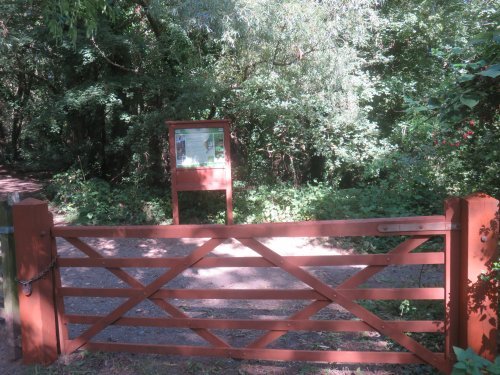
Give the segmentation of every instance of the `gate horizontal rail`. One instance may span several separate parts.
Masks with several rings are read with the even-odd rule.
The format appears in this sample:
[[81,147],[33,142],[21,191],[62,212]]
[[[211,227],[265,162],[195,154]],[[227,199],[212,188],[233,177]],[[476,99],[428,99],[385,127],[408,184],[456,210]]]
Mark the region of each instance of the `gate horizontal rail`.
[[[288,289],[284,290],[278,289],[269,290],[263,289],[232,289],[228,290],[214,289],[160,289],[151,296],[151,298],[203,299],[242,299],[283,300],[315,300],[324,301],[329,300],[321,294],[312,289],[306,290]],[[365,299],[376,300],[402,300],[406,299],[419,300],[439,300],[444,298],[444,288],[365,288],[361,289],[339,288],[334,289],[351,296],[355,300]],[[142,294],[142,289],[116,288],[75,288],[63,287],[59,289],[61,296],[70,297],[131,297]]]
[[[234,319],[230,320],[222,319],[212,319],[192,318],[188,319],[170,318],[150,318],[122,317],[112,324],[114,325],[125,326],[160,327],[193,328],[222,329],[271,330],[290,331],[319,331],[342,332],[365,332],[369,331],[376,332],[374,328],[361,321],[345,320],[328,321],[296,320],[264,320]],[[387,326],[392,329],[403,330],[407,332],[444,332],[444,321],[418,320],[420,321],[387,321]],[[101,316],[81,315],[67,314],[66,316],[68,323],[79,324],[93,324],[103,317]]]
[[[238,359],[244,359],[290,361],[306,361],[340,363],[377,363],[400,364],[420,364],[423,362],[418,357],[411,353],[393,352],[381,352],[377,351],[373,352],[343,351],[319,351],[272,349],[236,348],[224,348],[200,347],[173,345],[145,345],[110,343],[97,342],[86,344],[83,348],[94,351],[103,351],[126,352],[157,354],[173,354],[187,356],[209,356],[226,357]],[[429,359],[434,363],[445,361],[445,355],[439,352],[435,357]]]
[[[383,266],[392,265],[401,265],[444,264],[444,252],[437,253],[395,254],[338,255],[322,256],[284,256],[283,258],[295,265],[300,266],[342,266],[365,265],[379,265]],[[172,258],[62,258],[58,260],[60,266],[65,267],[139,267],[162,268],[175,266],[183,259],[179,257]],[[204,258],[195,264],[190,268],[240,267],[277,267],[264,258],[258,257],[214,257],[212,258]]]
[[[56,237],[88,237],[111,238],[244,238],[248,236],[254,237],[335,237],[358,236],[382,236],[407,235],[437,235],[447,233],[459,224],[445,220],[445,216],[439,215],[430,216],[389,218],[313,221],[286,223],[249,224],[239,225],[175,225],[153,226],[115,226],[111,227],[97,226],[88,227],[74,226],[53,227],[52,234]],[[401,231],[397,225],[406,225]],[[427,224],[441,224],[436,226]],[[385,227],[390,228],[384,231]]]

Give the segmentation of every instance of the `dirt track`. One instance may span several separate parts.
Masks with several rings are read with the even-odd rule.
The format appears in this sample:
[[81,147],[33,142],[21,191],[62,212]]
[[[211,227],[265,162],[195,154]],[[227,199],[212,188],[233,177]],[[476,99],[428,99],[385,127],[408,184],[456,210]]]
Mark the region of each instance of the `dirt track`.
[[34,177],[27,174],[19,174],[12,171],[1,165],[0,166],[0,200],[4,200],[9,193],[13,193],[18,192],[22,197],[29,196],[37,196],[43,190],[44,183]]

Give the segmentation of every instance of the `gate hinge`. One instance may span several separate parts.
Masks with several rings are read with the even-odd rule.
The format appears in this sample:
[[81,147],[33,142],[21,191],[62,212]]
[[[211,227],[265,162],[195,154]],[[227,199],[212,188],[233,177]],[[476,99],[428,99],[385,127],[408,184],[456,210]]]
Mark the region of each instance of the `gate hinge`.
[[447,222],[437,222],[435,223],[415,223],[393,224],[384,224],[378,225],[377,230],[384,233],[389,232],[409,232],[432,231],[436,231],[459,230],[461,225],[457,223]]
[[11,226],[0,226],[0,235],[3,234],[13,234],[14,232],[14,228]]

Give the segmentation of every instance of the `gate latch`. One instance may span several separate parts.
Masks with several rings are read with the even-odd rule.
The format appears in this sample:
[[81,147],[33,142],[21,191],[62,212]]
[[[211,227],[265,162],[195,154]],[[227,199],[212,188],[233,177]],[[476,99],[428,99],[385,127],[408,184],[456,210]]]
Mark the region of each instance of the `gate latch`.
[[413,223],[391,224],[382,224],[377,226],[377,230],[384,233],[389,232],[409,232],[432,231],[436,231],[459,230],[461,225],[457,223],[447,222],[436,222],[434,223]]
[[32,283],[38,281],[46,276],[49,272],[52,269],[56,266],[57,258],[57,256],[52,259],[52,260],[49,265],[35,276],[28,280],[20,280],[16,279],[17,282],[22,286],[22,290],[25,296],[30,296],[32,293]]
[[11,226],[0,226],[0,235],[5,234],[13,234],[14,232],[14,228]]

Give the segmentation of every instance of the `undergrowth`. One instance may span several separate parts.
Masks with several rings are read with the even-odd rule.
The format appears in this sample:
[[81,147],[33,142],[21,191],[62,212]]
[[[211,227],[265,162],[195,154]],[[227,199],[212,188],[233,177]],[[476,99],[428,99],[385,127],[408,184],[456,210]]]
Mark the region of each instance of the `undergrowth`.
[[99,224],[103,225],[118,224],[167,224],[171,222],[171,209],[170,197],[166,195],[160,189],[145,188],[139,183],[128,182],[118,185],[113,185],[103,180],[95,178],[87,178],[84,173],[79,170],[69,170],[69,171],[56,175],[47,189],[47,194],[59,211],[65,215],[67,220],[73,223],[84,224]]
[[[236,223],[292,222],[298,221],[422,215],[436,214],[441,211],[442,201],[439,197],[429,199],[425,205],[404,191],[393,190],[387,186],[381,185],[340,190],[323,183],[313,184],[297,187],[287,184],[267,186],[248,187],[239,182],[235,182],[234,195],[234,215]],[[74,223],[87,224],[162,224],[171,223],[172,211],[171,204],[170,187],[153,187],[147,186],[138,181],[125,180],[119,184],[111,184],[101,179],[88,177],[80,170],[70,170],[55,176],[47,190],[48,195],[56,206]],[[224,192],[179,192],[181,223],[225,223],[225,205]]]

